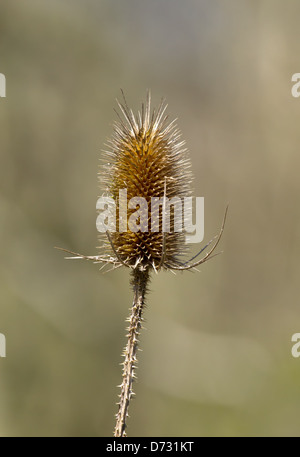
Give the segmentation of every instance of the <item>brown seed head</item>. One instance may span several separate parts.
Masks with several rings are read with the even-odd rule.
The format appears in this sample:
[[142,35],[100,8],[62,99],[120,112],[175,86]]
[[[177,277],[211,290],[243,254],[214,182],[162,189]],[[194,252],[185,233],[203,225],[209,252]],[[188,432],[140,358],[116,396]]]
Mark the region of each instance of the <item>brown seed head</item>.
[[[182,198],[191,195],[191,187],[192,176],[190,168],[190,163],[184,143],[180,139],[181,135],[174,122],[169,122],[165,112],[167,105],[162,101],[157,111],[150,111],[150,92],[148,92],[146,103],[136,117],[128,107],[124,96],[124,104],[117,102],[124,118],[119,117],[119,121],[115,123],[113,136],[109,142],[109,150],[104,152],[104,161],[99,174],[102,189],[115,198],[117,213],[117,231],[110,234],[110,240],[113,248],[119,259],[129,266],[136,266],[141,269],[155,268],[176,264],[180,255],[186,252],[185,239],[184,233],[174,232],[174,211],[171,205],[170,222],[170,233],[163,235],[162,226],[162,207],[158,210],[151,209],[151,197],[160,197],[162,202],[164,195],[170,200],[174,197]],[[148,209],[147,215],[148,223],[147,230],[135,232],[128,229],[123,232],[118,231],[120,227],[119,212],[120,208],[119,193],[121,189],[127,189],[127,204],[133,197],[142,197],[146,200]],[[156,216],[159,220],[159,229],[156,233],[151,230],[151,219]],[[127,225],[131,215],[139,208],[127,210]],[[107,253],[112,248],[106,240]]]

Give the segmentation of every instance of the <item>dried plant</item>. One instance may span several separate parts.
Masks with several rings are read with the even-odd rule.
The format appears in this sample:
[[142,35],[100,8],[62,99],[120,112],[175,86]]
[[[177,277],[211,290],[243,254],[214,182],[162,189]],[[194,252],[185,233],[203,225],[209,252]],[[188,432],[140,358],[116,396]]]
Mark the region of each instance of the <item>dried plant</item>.
[[[148,230],[131,231],[127,229],[123,231],[119,230],[112,232],[108,230],[101,237],[101,256],[87,256],[61,249],[76,256],[67,258],[86,259],[105,265],[111,265],[113,269],[124,266],[131,270],[131,282],[134,294],[133,303],[128,321],[127,343],[123,353],[124,359],[120,398],[114,434],[117,438],[126,436],[126,423],[130,401],[133,395],[133,385],[137,360],[137,350],[148,283],[151,271],[158,272],[163,269],[171,272],[191,270],[215,256],[214,252],[221,238],[226,220],[227,207],[219,234],[203,247],[197,255],[186,261],[181,258],[187,251],[184,232],[164,231],[166,198],[178,197],[183,198],[191,195],[192,176],[190,162],[179,131],[176,127],[175,121],[169,122],[165,113],[167,105],[162,100],[158,110],[151,113],[150,106],[150,92],[147,93],[146,103],[136,117],[128,106],[123,93],[123,103],[117,102],[123,117],[117,113],[119,120],[114,124],[114,136],[108,143],[108,149],[103,152],[103,163],[99,174],[102,190],[114,198],[118,216],[123,202],[119,200],[119,189],[127,189],[126,204],[136,196],[143,197],[150,208],[151,198],[156,197],[163,197],[162,210],[157,209],[147,213],[146,217],[149,227],[154,216],[159,222],[159,228],[156,232]],[[177,217],[172,212],[170,225],[174,226]],[[211,245],[208,251],[200,260],[195,259]],[[128,211],[125,227],[133,211]],[[119,228],[125,222],[118,219]]]

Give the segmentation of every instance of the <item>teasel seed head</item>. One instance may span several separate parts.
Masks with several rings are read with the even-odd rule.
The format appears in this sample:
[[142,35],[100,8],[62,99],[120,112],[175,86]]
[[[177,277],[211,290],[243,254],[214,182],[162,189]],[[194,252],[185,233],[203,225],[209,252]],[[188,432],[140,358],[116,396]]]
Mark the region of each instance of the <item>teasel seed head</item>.
[[[118,260],[131,267],[143,270],[150,268],[156,269],[160,267],[167,269],[169,265],[177,265],[180,257],[186,252],[185,236],[183,232],[174,232],[175,217],[171,206],[170,223],[170,233],[162,233],[162,205],[159,211],[151,206],[151,197],[158,197],[162,200],[164,196],[170,199],[177,197],[181,198],[191,196],[191,186],[192,180],[191,165],[184,142],[174,120],[168,123],[168,117],[165,113],[167,106],[162,99],[158,109],[151,112],[150,99],[150,92],[148,91],[145,105],[143,104],[140,112],[135,116],[129,108],[123,94],[123,103],[117,102],[123,118],[119,114],[119,121],[114,123],[114,131],[112,139],[108,141],[109,150],[103,152],[104,163],[101,167],[99,175],[102,190],[113,197],[116,203],[117,215],[117,230],[110,234],[109,240],[103,239],[107,254],[113,248],[113,254],[118,255]],[[126,205],[133,197],[143,197],[147,203],[147,212],[148,226],[146,231],[135,232],[128,229],[122,233],[118,229],[120,207],[119,192],[122,188],[127,190],[127,198]],[[159,230],[155,232],[151,230],[151,221],[155,216],[159,221]],[[127,209],[127,227],[131,215],[136,209]]]
[[[67,259],[84,259],[103,264],[101,268],[111,264],[113,269],[124,265],[135,271],[148,272],[152,269],[157,272],[161,269],[175,271],[194,270],[198,266],[218,254],[212,255],[220,241],[224,228],[228,209],[227,205],[219,233],[212,239],[194,256],[185,262],[181,258],[187,251],[185,240],[185,231],[175,230],[175,226],[184,227],[184,204],[181,213],[174,210],[174,206],[170,205],[170,212],[167,217],[170,222],[170,230],[166,231],[164,227],[166,216],[166,199],[170,202],[174,197],[180,200],[191,196],[191,185],[193,180],[190,162],[185,144],[181,139],[181,134],[175,124],[176,119],[168,123],[168,117],[165,113],[167,106],[163,99],[157,110],[151,111],[151,103],[150,91],[147,92],[146,105],[142,104],[141,111],[135,116],[127,104],[123,91],[123,103],[117,101],[121,115],[116,110],[119,120],[115,122],[113,135],[106,145],[109,148],[103,151],[102,160],[99,176],[102,192],[114,199],[116,214],[116,230],[111,232],[108,230],[100,235],[101,245],[101,253],[97,256],[88,256],[61,248],[57,249],[76,255]],[[138,208],[141,230],[130,230],[130,220]],[[137,197],[142,197],[147,209],[140,206],[128,208],[128,202]],[[152,207],[152,198],[160,199],[160,205]],[[123,219],[121,208],[126,205],[126,220]],[[211,247],[201,259],[196,260],[211,244]],[[126,191],[126,196],[120,199],[120,191]],[[155,231],[152,226],[153,219],[158,225]],[[126,230],[119,230],[125,224]]]

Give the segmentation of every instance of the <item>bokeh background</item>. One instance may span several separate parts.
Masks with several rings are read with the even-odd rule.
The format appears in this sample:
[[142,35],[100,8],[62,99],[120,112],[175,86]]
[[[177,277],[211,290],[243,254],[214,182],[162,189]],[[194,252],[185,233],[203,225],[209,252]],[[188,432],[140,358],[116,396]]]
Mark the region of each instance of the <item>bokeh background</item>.
[[7,357],[0,359],[0,436],[112,436],[120,376],[120,354],[125,342],[125,321],[132,298],[127,270],[121,269],[104,275],[90,262],[64,260],[64,254],[53,249],[54,245],[90,254],[97,254],[96,200],[99,195],[97,174],[102,145],[111,134],[117,97],[123,87],[129,103],[136,112],[150,87],[154,105],[166,96],[170,118],[178,117],[178,123],[189,148],[195,177],[194,195],[205,197],[205,240],[209,240],[219,229],[227,201],[230,205],[226,229],[221,243],[224,253],[201,267],[201,273],[161,273],[152,279],[142,339],[135,400],[130,407],[129,436],[197,436],[300,435],[300,360],[291,357],[292,335],[300,330],[299,286],[300,99],[291,97],[292,75],[300,70],[300,3],[295,0],[226,0],[151,0],[9,0],[0,3],[0,70],[7,78],[6,98],[0,98],[0,331],[7,339]]

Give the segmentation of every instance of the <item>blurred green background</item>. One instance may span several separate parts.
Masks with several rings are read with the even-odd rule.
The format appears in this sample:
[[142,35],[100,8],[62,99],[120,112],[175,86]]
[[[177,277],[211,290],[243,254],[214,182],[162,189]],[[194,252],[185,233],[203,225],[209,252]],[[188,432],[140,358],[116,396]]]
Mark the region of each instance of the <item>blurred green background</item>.
[[121,350],[125,344],[125,321],[132,299],[128,270],[122,269],[103,275],[93,263],[64,260],[64,254],[53,249],[55,245],[89,254],[97,254],[96,200],[99,195],[97,172],[102,145],[111,134],[117,97],[123,87],[129,103],[136,112],[150,87],[154,106],[166,96],[170,118],[178,117],[178,124],[189,149],[195,177],[194,195],[205,197],[205,240],[209,240],[219,229],[227,201],[230,205],[227,226],[220,246],[224,253],[201,267],[201,273],[162,273],[152,279],[141,346],[135,401],[130,405],[129,436],[181,436],[300,435],[300,360],[291,356],[291,335],[300,331],[299,284],[300,100],[291,96],[292,74],[300,71],[300,5],[298,1],[194,0],[72,0],[9,0],[0,4],[0,72],[6,75],[8,97],[0,99],[0,331],[7,339],[7,357],[0,359],[0,436],[112,436],[120,375]]

